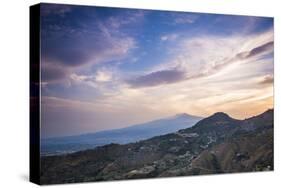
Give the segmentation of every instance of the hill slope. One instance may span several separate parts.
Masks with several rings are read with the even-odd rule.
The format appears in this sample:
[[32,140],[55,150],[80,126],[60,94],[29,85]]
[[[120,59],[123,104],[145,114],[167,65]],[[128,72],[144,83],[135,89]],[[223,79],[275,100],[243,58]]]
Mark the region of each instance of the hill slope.
[[145,123],[131,126],[125,128],[103,131],[95,133],[85,134],[81,135],[64,137],[44,139],[41,142],[41,155],[54,155],[74,152],[88,149],[92,149],[96,147],[112,143],[124,144],[146,139],[156,136],[174,132],[185,128],[189,128],[202,119],[202,117],[194,116],[183,113],[169,118],[160,119]]
[[190,175],[258,171],[273,170],[273,110],[268,110],[262,114],[245,120],[236,120],[223,113],[217,113],[198,122],[195,126],[173,133],[155,137],[140,142],[122,145],[116,144],[111,144],[94,149],[61,156],[41,157],[41,184],[47,184],[94,181],[128,179],[141,178],[164,177]]

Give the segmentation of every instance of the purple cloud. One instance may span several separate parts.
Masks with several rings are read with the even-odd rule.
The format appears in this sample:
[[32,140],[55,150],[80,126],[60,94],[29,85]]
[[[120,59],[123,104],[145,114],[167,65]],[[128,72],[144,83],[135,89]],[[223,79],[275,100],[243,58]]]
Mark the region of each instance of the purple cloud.
[[264,77],[259,83],[260,85],[264,85],[271,84],[274,82],[274,78],[273,75],[268,75]]
[[154,72],[144,75],[143,75],[127,81],[127,82],[132,88],[151,87],[164,84],[168,84],[175,83],[180,81],[185,80],[185,72],[177,70],[163,70],[161,71]]
[[[42,78],[46,81],[58,81],[68,77],[72,73],[74,73],[84,65],[94,66],[97,64],[120,60],[126,58],[129,53],[129,51],[135,47],[135,39],[117,30],[113,26],[109,21],[111,17],[107,19],[102,20],[96,15],[95,10],[90,12],[85,7],[85,11],[81,12],[81,19],[73,19],[70,21],[74,13],[67,14],[71,12],[75,12],[71,6],[49,6],[45,5],[41,15],[42,21],[41,33],[42,37],[41,44],[42,70],[43,73]],[[119,17],[115,17],[114,22],[117,23],[121,22],[123,24],[122,20],[119,20]],[[137,14],[138,18],[142,14]]]
[[274,42],[272,41],[269,42],[264,44],[256,47],[252,49],[249,51],[239,52],[241,53],[236,54],[233,58],[227,59],[214,65],[209,73],[210,74],[216,73],[218,71],[233,63],[237,62],[239,60],[246,60],[246,59],[260,55],[273,49]]
[[64,79],[68,73],[68,69],[57,66],[49,66],[43,65],[41,68],[41,78],[42,82],[49,82],[47,83],[59,81]]
[[271,41],[269,42],[264,44],[252,49],[252,50],[246,52],[242,52],[236,55],[235,60],[238,59],[244,59],[256,56],[268,51],[272,49],[273,49],[274,43],[275,42]]
[[246,57],[250,57],[255,56],[267,51],[271,50],[273,48],[274,42],[272,41],[270,42],[269,42],[260,46],[259,46],[255,48],[250,51],[248,56]]

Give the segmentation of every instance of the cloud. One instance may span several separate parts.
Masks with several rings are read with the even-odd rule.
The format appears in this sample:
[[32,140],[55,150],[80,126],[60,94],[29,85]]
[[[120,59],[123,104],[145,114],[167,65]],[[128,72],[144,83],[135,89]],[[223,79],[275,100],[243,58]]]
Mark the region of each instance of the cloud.
[[134,48],[135,43],[133,38],[129,37],[120,37],[110,35],[106,36],[107,29],[93,36],[89,36],[87,39],[82,36],[76,35],[71,35],[66,38],[60,38],[55,42],[51,43],[47,41],[43,41],[43,58],[50,62],[68,67],[73,67],[82,66],[88,64],[96,64],[108,61],[115,59],[120,59],[126,55],[130,49]]
[[250,51],[247,57],[248,58],[262,54],[265,52],[269,51],[273,49],[274,42],[272,41],[271,41],[267,43],[262,45],[255,48]]
[[94,74],[88,75],[80,75],[73,73],[70,76],[71,79],[76,82],[108,82],[112,80],[113,74],[113,73],[107,70],[97,70]]
[[[206,66],[200,67],[200,71],[196,71],[190,72],[184,69],[181,71],[174,69],[170,69],[157,71],[128,80],[127,82],[131,87],[135,88],[148,87],[152,87],[166,84],[170,84],[182,81],[192,80],[195,79],[207,77],[216,74],[230,65],[236,63],[241,63],[241,61],[246,60],[250,58],[256,57],[272,50],[273,44],[272,41],[265,44],[256,47],[248,51],[240,52],[232,57],[228,58],[227,57]],[[271,78],[267,78],[265,82],[269,82]]]
[[71,6],[67,5],[62,5],[50,4],[52,5],[48,4],[42,4],[44,5],[40,7],[41,13],[40,11],[41,15],[41,16],[45,16],[56,15],[63,17],[68,13],[72,11],[72,10]]
[[72,85],[78,85],[83,86],[85,85],[90,87],[93,88],[97,89],[98,87],[98,82],[96,80],[95,75],[79,75],[75,73],[73,73],[69,76],[70,78],[70,82],[71,80]]
[[177,34],[167,34],[169,35],[164,35],[159,38],[163,41],[172,41],[178,38],[180,36]]
[[144,75],[143,75],[127,81],[127,82],[130,86],[134,88],[147,87],[158,86],[158,85],[175,83],[185,79],[185,73],[181,71],[177,70],[164,70],[160,71],[154,72]]
[[122,14],[118,15],[116,15],[112,16],[107,19],[106,24],[110,26],[111,28],[116,29],[122,29],[120,28],[131,24],[141,23],[142,18],[143,20],[146,13],[146,11],[142,10],[122,10]]
[[241,52],[233,56],[235,57],[231,58],[227,58],[217,62],[211,66],[206,70],[204,70],[200,73],[194,77],[191,78],[205,77],[208,76],[215,74],[228,66],[234,63],[239,63],[239,62],[247,60],[247,59],[256,57],[264,54],[273,50],[273,41],[272,41],[265,44],[263,44],[254,48],[249,51]]
[[70,71],[66,68],[59,66],[51,66],[47,63],[43,63],[41,66],[41,81],[45,83],[56,83],[54,82],[60,81],[66,78],[66,76],[69,72]]
[[[221,72],[228,67],[234,64],[249,62],[254,62],[264,55],[273,52],[273,45],[272,36],[273,32],[271,31],[265,33],[248,37],[244,36],[217,37],[211,36],[205,36],[181,41],[177,46],[171,47],[175,56],[166,63],[164,63],[159,66],[152,69],[151,73],[137,77],[137,78],[129,80],[128,83],[133,87],[151,87],[183,81],[192,80],[211,76]],[[171,73],[174,77],[165,76],[166,72]],[[169,37],[163,36],[162,40],[168,40]],[[178,74],[174,73],[180,70]]]
[[[272,107],[272,86],[273,78],[272,74],[273,66],[272,58],[273,50],[273,28],[266,33],[261,30],[253,32],[245,32],[245,28],[250,31],[253,26],[245,17],[230,16],[218,22],[214,19],[225,16],[217,15],[162,12],[158,12],[112,9],[106,11],[102,8],[93,8],[78,6],[70,9],[52,10],[46,11],[42,17],[42,81],[49,83],[42,87],[42,108],[44,116],[42,116],[42,132],[45,136],[56,135],[68,135],[117,128],[172,115],[185,112],[203,116],[207,116],[217,111],[224,111],[236,117],[243,117],[253,115],[267,107]],[[150,17],[143,22],[144,17],[148,12]],[[152,28],[159,25],[157,32]]]
[[[122,85],[119,79],[119,72],[113,68],[108,68],[104,67],[102,68],[96,70],[96,71],[89,74],[83,74],[73,73],[69,75],[70,79],[69,79],[71,87],[72,88],[78,88],[83,91],[81,91],[82,95],[86,98],[92,100],[90,101],[97,99],[98,97],[101,98],[105,98],[110,97],[119,93],[119,89]],[[94,96],[93,94],[94,91]]]
[[273,84],[274,80],[274,79],[273,75],[267,75],[263,77],[261,81],[257,82],[261,85],[264,85]]
[[109,72],[102,71],[98,71],[96,74],[95,79],[97,82],[107,82],[111,80],[112,78],[112,74]]
[[262,45],[254,48],[249,51],[246,51],[240,52],[232,57],[233,58],[228,58],[224,59],[221,61],[216,62],[213,66],[211,66],[208,72],[210,73],[214,73],[219,71],[225,67],[233,63],[242,62],[240,61],[246,60],[250,58],[258,56],[263,54],[271,50],[272,50],[273,42],[269,42],[267,43]]
[[199,17],[199,16],[195,14],[185,13],[178,13],[174,14],[174,23],[177,24],[191,24],[195,22]]
[[87,81],[88,80],[92,80],[93,78],[93,76],[79,75],[78,75],[74,73],[70,75],[70,77],[73,81],[78,82]]
[[245,59],[260,55],[273,50],[274,42],[272,41],[266,43],[261,45],[254,48],[249,51],[243,52],[238,53],[234,59],[235,61],[236,57],[238,59]]
[[[43,76],[45,81],[54,81],[59,82],[66,78],[69,78],[69,75],[84,68],[89,68],[100,64],[114,61],[117,62],[129,56],[130,51],[136,47],[136,43],[135,39],[115,28],[109,23],[111,17],[106,19],[99,19],[95,12],[95,9],[91,11],[81,10],[79,8],[71,10],[68,6],[64,7],[59,7],[47,6],[43,17],[42,18],[42,49],[41,53],[42,59],[41,63],[44,74]],[[74,13],[81,13],[81,19],[72,19],[72,22],[68,22]],[[115,17],[113,22],[124,24],[119,18]],[[59,12],[66,15],[62,16],[53,13],[59,8],[60,8]],[[136,16],[141,17],[141,13]]]

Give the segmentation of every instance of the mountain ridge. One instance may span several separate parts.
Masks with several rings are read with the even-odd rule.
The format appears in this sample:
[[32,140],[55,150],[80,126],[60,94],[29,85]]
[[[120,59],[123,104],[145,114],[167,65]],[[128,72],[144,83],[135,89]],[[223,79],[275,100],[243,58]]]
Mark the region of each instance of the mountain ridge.
[[[244,120],[237,120],[230,118],[225,119],[221,116],[214,118],[205,118],[192,127],[164,135],[153,137],[149,139],[127,144],[112,144],[101,146],[91,150],[87,150],[61,156],[41,157],[42,165],[41,183],[44,184],[97,181],[160,177],[164,177],[222,173],[228,173],[273,170],[273,110]],[[217,126],[219,122],[224,122],[221,126]],[[244,128],[250,125],[252,128]],[[210,127],[207,120],[210,120]]]
[[98,146],[114,143],[124,144],[141,140],[147,139],[154,136],[161,135],[169,133],[174,132],[183,128],[187,128],[192,126],[200,120],[202,119],[202,117],[190,115],[183,112],[182,114],[160,119],[150,121],[145,123],[129,126],[124,128],[108,130],[78,135],[70,136],[55,138],[43,139],[41,146],[43,155],[53,155],[58,154],[71,153],[76,151],[88,149],[92,149]]

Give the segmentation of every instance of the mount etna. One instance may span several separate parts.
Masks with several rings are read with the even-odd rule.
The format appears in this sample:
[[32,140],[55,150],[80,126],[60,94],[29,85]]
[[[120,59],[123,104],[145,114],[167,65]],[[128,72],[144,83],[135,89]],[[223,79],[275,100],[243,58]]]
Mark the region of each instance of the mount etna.
[[134,142],[150,138],[154,136],[158,136],[177,131],[181,129],[188,128],[192,126],[200,120],[202,119],[202,117],[194,116],[184,113],[170,117],[156,120],[145,123],[134,125],[119,129],[109,130],[79,135],[62,137],[43,139],[41,141],[41,155],[55,155],[75,152],[88,149],[92,149],[96,147],[112,143],[123,144]]

